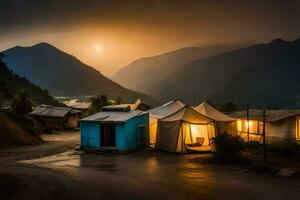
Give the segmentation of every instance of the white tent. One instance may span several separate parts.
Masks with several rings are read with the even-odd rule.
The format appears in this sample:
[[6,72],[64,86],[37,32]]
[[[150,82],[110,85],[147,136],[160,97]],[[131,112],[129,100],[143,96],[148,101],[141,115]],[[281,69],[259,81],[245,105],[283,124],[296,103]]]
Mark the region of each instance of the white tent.
[[235,129],[236,126],[233,124],[235,123],[237,119],[229,116],[221,112],[214,108],[206,102],[204,102],[193,108],[196,110],[196,111],[214,120],[215,120],[216,129],[217,133],[223,133],[224,131],[229,132],[231,133],[236,132]]
[[155,144],[156,142],[157,127],[157,123],[158,119],[160,119],[172,114],[176,112],[185,106],[186,105],[182,102],[178,100],[173,100],[160,106],[147,111],[149,114],[149,119],[150,117],[149,124],[149,130],[150,140],[150,144]]
[[214,108],[209,104],[206,102],[204,102],[194,107],[195,110],[200,113],[210,118],[215,120],[216,121],[234,121],[237,119],[232,117],[231,117],[221,112]]
[[192,108],[188,106],[184,106],[184,107],[172,114],[164,118],[158,120],[157,139],[156,148],[159,149],[171,152],[179,152],[184,153],[190,151],[204,151],[211,150],[211,143],[210,139],[214,136],[214,129],[213,120],[199,113]]

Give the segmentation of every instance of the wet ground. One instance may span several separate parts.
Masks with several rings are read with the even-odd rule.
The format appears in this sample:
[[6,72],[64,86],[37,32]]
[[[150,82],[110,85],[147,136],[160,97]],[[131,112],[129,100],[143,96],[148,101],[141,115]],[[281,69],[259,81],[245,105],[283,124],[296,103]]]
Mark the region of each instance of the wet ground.
[[130,200],[141,199],[226,199],[298,199],[300,195],[300,182],[293,179],[282,179],[269,175],[250,173],[243,173],[221,166],[202,165],[194,162],[195,158],[209,156],[196,154],[190,155],[178,155],[146,150],[128,154],[83,154],[74,150],[79,143],[79,132],[71,132],[44,136],[45,144],[0,151],[0,199],[126,199]]

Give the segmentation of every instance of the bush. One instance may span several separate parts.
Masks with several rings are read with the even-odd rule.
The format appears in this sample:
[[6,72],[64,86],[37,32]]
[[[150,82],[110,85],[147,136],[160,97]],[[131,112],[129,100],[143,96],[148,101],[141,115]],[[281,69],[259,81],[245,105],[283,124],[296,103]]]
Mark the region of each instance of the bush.
[[241,152],[242,151],[245,149],[245,143],[243,139],[239,136],[235,136],[227,133],[226,132],[213,138],[212,145],[213,143],[216,152],[215,153],[216,157],[222,159],[222,160],[231,161],[237,160],[240,158]]
[[28,91],[24,90],[19,92],[18,93],[14,100],[12,101],[11,106],[13,110],[17,117],[24,117],[24,115],[30,113],[32,110],[32,104],[29,100],[28,97],[27,92]]

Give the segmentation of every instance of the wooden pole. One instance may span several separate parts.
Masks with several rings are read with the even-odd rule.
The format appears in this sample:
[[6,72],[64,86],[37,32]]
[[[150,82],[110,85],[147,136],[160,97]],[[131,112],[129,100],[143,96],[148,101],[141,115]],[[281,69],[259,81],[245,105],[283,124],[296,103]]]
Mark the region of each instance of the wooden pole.
[[249,104],[247,104],[247,143],[249,144],[250,139],[249,136],[250,132],[249,131]]
[[266,164],[266,137],[265,128],[266,124],[265,115],[265,108],[263,111],[263,163]]

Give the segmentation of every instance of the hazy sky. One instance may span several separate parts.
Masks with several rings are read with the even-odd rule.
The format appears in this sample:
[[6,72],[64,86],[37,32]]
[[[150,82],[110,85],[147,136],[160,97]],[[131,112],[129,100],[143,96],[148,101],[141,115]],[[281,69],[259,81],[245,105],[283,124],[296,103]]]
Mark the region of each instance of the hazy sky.
[[241,1],[236,0],[218,1],[214,0],[200,1],[184,0],[180,1],[158,0],[151,0],[147,1],[137,0],[128,1],[124,0],[113,1],[105,0],[7,0],[0,0],[0,51],[17,45],[26,46],[41,42],[48,42],[62,50],[74,55],[84,62],[100,70],[103,74],[110,76],[120,68],[141,57],[150,56],[183,47],[192,46],[206,46],[215,45],[266,42],[279,37],[289,40],[300,38],[300,1]]

